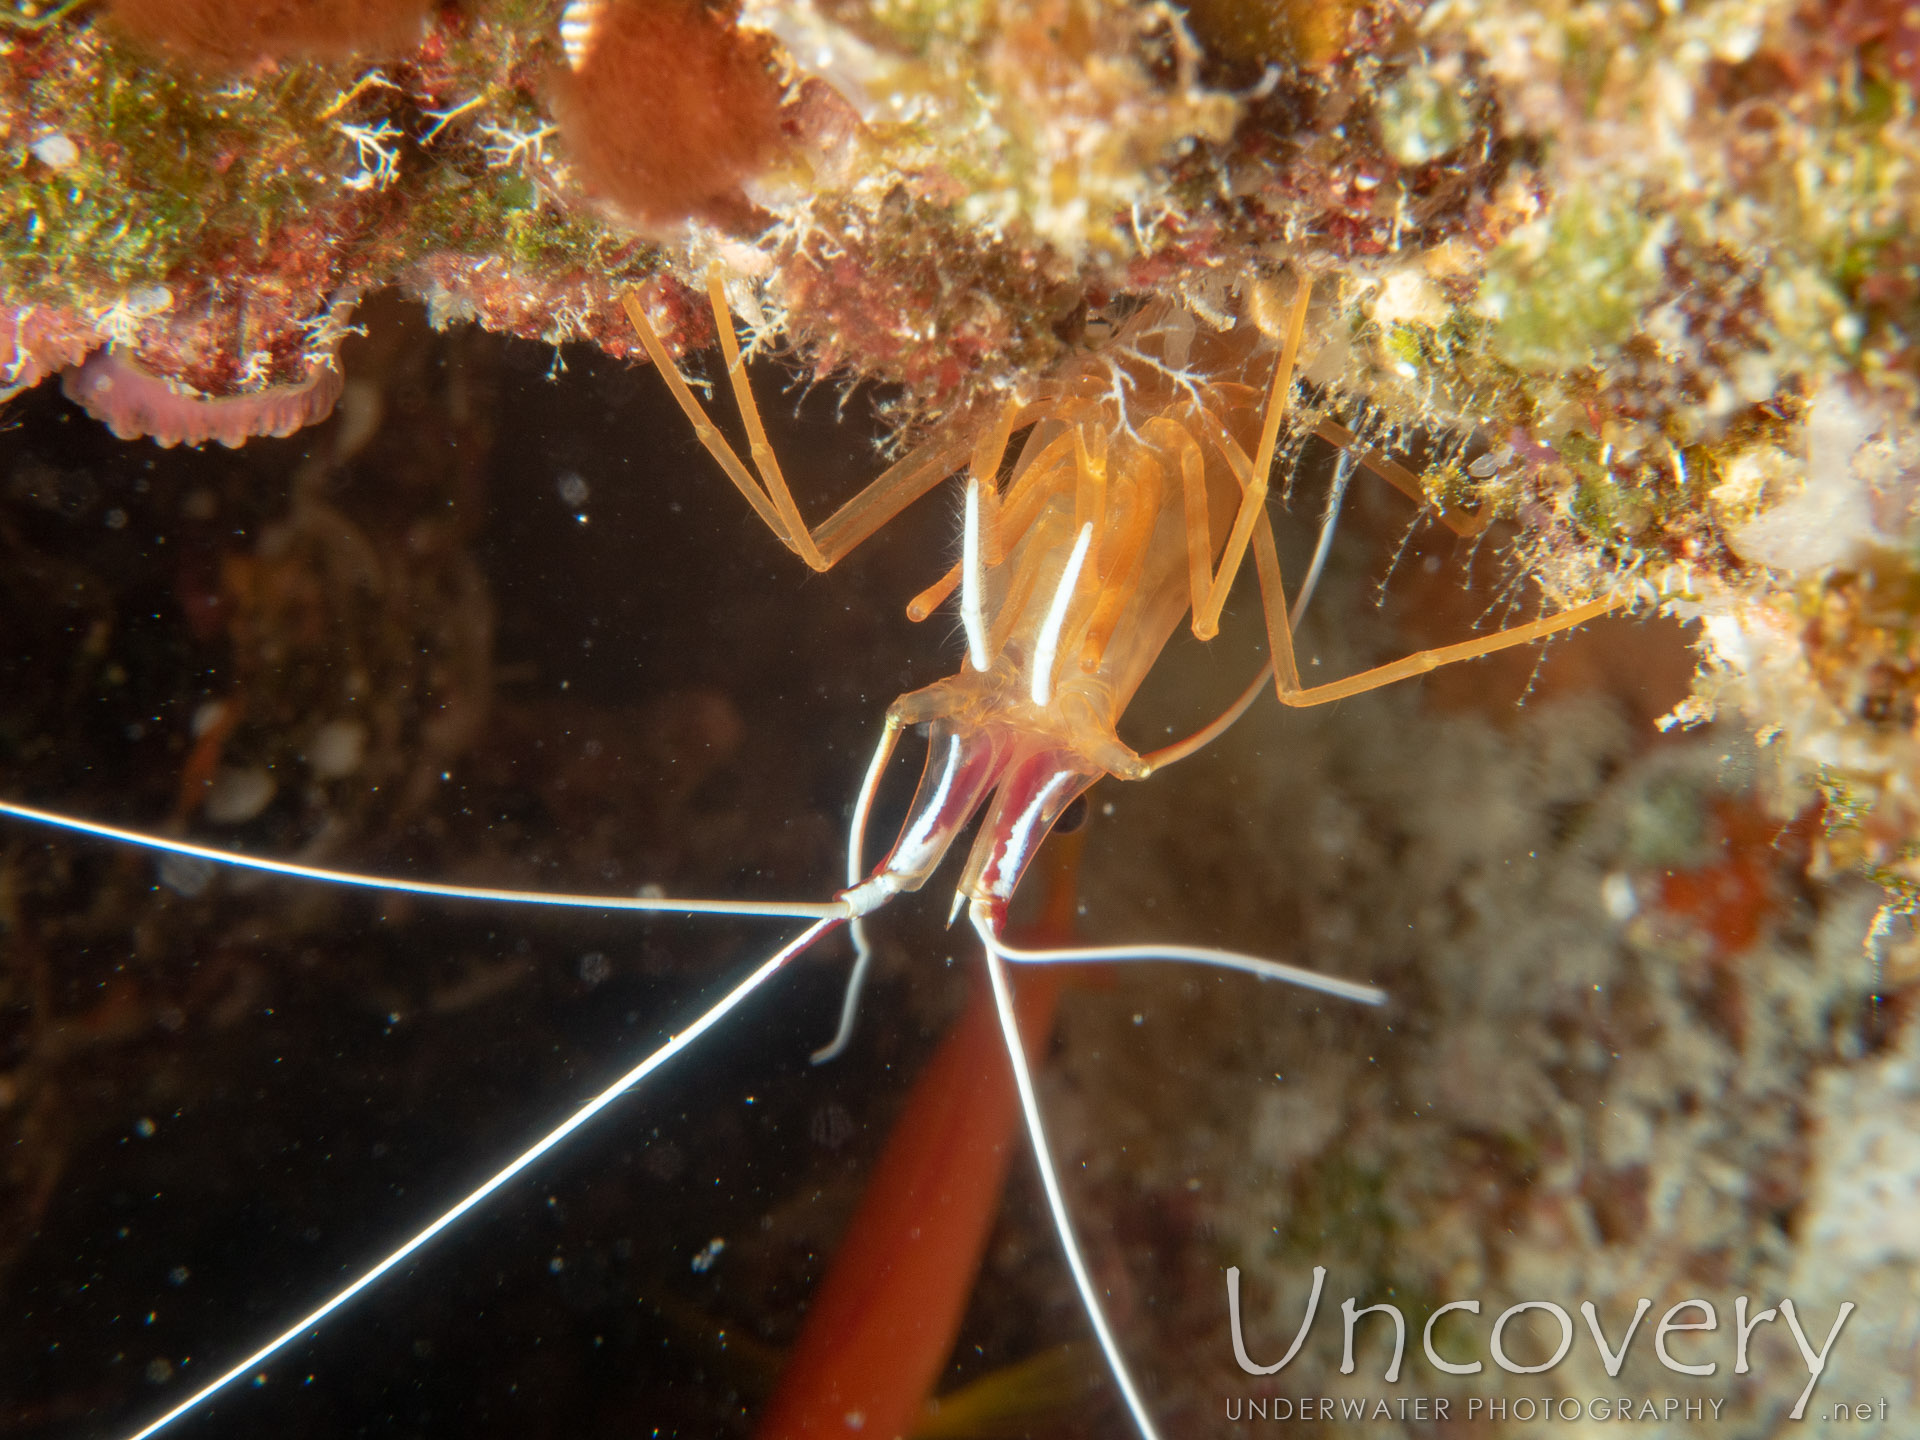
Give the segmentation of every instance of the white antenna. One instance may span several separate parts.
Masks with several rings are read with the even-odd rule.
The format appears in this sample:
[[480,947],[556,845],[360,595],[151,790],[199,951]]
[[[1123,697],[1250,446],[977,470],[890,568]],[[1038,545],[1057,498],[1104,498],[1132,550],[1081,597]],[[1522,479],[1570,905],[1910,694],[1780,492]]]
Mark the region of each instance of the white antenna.
[[[899,718],[890,710],[858,795],[849,828],[846,880],[849,890],[860,885],[866,875],[864,857],[867,828],[880,783],[903,726]],[[812,1053],[810,1062],[819,1066],[837,1059],[850,1043],[858,1017],[859,1001],[874,957],[861,911],[849,922],[849,934],[856,956],[848,975],[838,1026],[832,1040]]]
[[991,910],[977,899],[970,905],[970,918],[983,943],[996,1006],[1024,1118],[1056,1232],[1089,1321],[1116,1384],[1143,1440],[1159,1440],[1158,1432],[1112,1332],[1075,1234],[1043,1125],[1036,1092],[1020,1036],[1004,963],[1079,963],[1097,960],[1128,961],[1159,959],[1213,965],[1293,983],[1325,993],[1372,1004],[1384,1003],[1387,994],[1375,987],[1340,980],[1273,961],[1205,947],[1172,946],[1078,947],[1029,951],[1007,945],[998,936]]
[[820,919],[773,955],[677,1034],[502,1166],[494,1174],[363,1273],[270,1341],[128,1438],[145,1440],[197,1407],[314,1328],[440,1234],[627,1092],[698,1040],[795,957],[841,921],[837,917]]
[[1157,1430],[1110,1327],[1078,1243],[1051,1154],[1022,1041],[1005,968],[989,921],[976,901],[971,916],[983,942],[992,991],[1029,1138],[1055,1228],[1084,1309],[1109,1368],[1143,1440],[1159,1440]]
[[1343,500],[1352,474],[1353,462],[1350,450],[1341,449],[1323,515],[1320,532],[1307,574],[1301,585],[1289,615],[1289,628],[1297,629],[1317,587],[1329,554]]
[[1074,964],[1100,962],[1168,961],[1226,968],[1269,980],[1275,980],[1362,1004],[1381,1005],[1389,998],[1386,991],[1371,985],[1345,980],[1281,962],[1227,950],[1174,944],[1083,947],[1032,950],[1011,946],[996,936],[989,944],[1003,959],[1020,964]]
[[37,824],[143,848],[281,876],[359,888],[458,900],[651,913],[732,915],[769,918],[847,919],[852,911],[842,902],[766,902],[575,894],[452,885],[342,871],[253,856],[72,817],[0,800],[0,814]]

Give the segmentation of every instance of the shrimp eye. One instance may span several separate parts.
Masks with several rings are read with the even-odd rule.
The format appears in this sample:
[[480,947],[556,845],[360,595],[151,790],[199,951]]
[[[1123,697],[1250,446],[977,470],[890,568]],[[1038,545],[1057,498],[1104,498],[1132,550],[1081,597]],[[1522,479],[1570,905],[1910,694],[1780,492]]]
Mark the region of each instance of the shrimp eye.
[[1072,801],[1062,812],[1052,828],[1052,834],[1070,834],[1083,828],[1090,818],[1090,808],[1087,794],[1083,793]]

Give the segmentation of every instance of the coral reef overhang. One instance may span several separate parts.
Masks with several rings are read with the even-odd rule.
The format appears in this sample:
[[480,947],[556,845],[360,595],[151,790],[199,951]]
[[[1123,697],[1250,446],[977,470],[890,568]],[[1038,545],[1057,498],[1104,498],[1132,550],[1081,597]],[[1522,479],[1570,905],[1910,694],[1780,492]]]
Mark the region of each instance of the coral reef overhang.
[[[781,336],[817,374],[891,381],[909,430],[1045,376],[1119,305],[1160,294],[1225,317],[1248,287],[1289,268],[1317,284],[1315,398],[1374,443],[1418,458],[1433,506],[1501,517],[1516,561],[1553,602],[1615,588],[1704,623],[1702,680],[1680,723],[1728,705],[1770,738],[1785,780],[1827,793],[1826,862],[1867,866],[1903,905],[1920,903],[1920,657],[1912,641],[1920,293],[1915,22],[1890,7],[1721,0],[1669,14],[1626,3],[1206,4],[1181,12],[1116,0],[924,7],[757,0],[642,25],[634,1],[475,0],[384,29],[236,63],[85,6],[6,22],[0,115],[14,165],[0,186],[0,285],[14,323],[4,383],[17,389],[109,343],[174,396],[204,396],[227,417],[306,382],[352,320],[338,297],[397,285],[436,318],[634,354],[618,296],[637,284],[676,353],[709,337],[697,290],[716,257],[759,336]],[[744,97],[736,137],[710,107],[686,118],[685,164],[638,197],[581,178],[632,147],[608,125],[674,131],[675,63],[694,35]],[[579,98],[617,80],[651,92],[662,113],[581,122]],[[220,421],[176,429],[190,443],[254,427]],[[618,55],[621,77],[597,77],[594,55]]]

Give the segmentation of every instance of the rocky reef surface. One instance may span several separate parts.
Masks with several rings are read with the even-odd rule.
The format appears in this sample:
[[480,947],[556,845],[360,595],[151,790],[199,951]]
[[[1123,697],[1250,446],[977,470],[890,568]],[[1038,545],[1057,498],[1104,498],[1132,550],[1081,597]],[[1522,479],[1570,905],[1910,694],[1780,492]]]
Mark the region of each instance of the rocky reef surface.
[[1115,306],[1162,293],[1224,317],[1257,278],[1291,267],[1321,295],[1313,403],[1420,457],[1434,504],[1491,510],[1524,567],[1555,601],[1617,586],[1703,622],[1701,683],[1681,722],[1730,706],[1766,735],[1787,776],[1830,797],[1823,863],[1867,865],[1908,904],[1919,821],[1913,549],[1920,258],[1914,247],[1920,30],[1909,9],[1860,1],[1724,0],[1672,10],[1629,4],[1203,2],[1185,10],[1113,0],[940,4],[898,0],[471,1],[382,6],[299,0],[272,26],[217,0],[114,0],[0,13],[0,283],[11,390],[65,370],[68,393],[120,433],[193,444],[283,433],[328,413],[355,302],[383,286],[420,298],[433,318],[628,354],[636,347],[616,298],[635,286],[676,352],[710,338],[697,284],[716,259],[749,328],[819,374],[893,381],[900,428],[959,423],[986,397],[1036,383]]

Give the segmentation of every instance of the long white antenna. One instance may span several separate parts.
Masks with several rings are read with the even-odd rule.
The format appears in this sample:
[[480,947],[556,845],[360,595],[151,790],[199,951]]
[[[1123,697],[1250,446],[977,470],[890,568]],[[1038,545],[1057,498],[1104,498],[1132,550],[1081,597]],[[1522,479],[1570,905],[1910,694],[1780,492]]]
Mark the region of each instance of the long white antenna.
[[1082,947],[1030,951],[1008,945],[998,937],[991,914],[981,902],[974,901],[969,916],[984,945],[989,976],[1020,1103],[1054,1225],[1086,1314],[1109,1368],[1143,1440],[1158,1440],[1158,1432],[1136,1387],[1092,1281],[1074,1231],[1047,1140],[1008,985],[1005,963],[1069,963],[1163,959],[1220,966],[1370,1004],[1383,1004],[1387,994],[1377,988],[1324,976],[1282,963],[1205,947],[1171,946]]
[[1160,944],[1031,950],[1012,946],[996,937],[990,941],[991,948],[1005,959],[1019,964],[1167,961],[1221,967],[1293,985],[1364,1004],[1381,1005],[1389,998],[1386,991],[1374,986],[1333,977],[1281,962],[1227,950],[1183,945]]
[[[846,883],[849,888],[858,886],[865,877],[864,853],[867,828],[878,787],[895,748],[903,724],[890,709],[880,739],[865,776],[850,823]],[[836,1033],[828,1043],[811,1053],[810,1060],[815,1066],[836,1060],[851,1041],[858,1015],[859,1002],[874,955],[861,912],[850,921],[849,933],[856,955],[848,977]]]
[[576,894],[451,885],[337,870],[248,855],[55,813],[0,799],[0,814],[48,827],[254,871],[360,888],[457,900],[525,904],[613,911],[684,914],[713,914],[792,919],[846,919],[852,913],[843,902],[770,902]]
[[1143,1440],[1159,1440],[1157,1431],[1114,1336],[1084,1260],[1058,1180],[1021,1037],[1005,968],[991,918],[978,900],[970,908],[970,917],[984,944],[989,977],[1018,1096],[1048,1205],[1061,1246],[1089,1321],[1109,1369]]
[[1350,450],[1342,449],[1339,455],[1316,546],[1309,568],[1289,614],[1289,628],[1297,629],[1317,587],[1329,554],[1343,500],[1352,474],[1353,460]]
[[278,1351],[310,1331],[428,1243],[660,1067],[696,1042],[791,960],[841,921],[838,916],[819,920],[778,951],[677,1034],[504,1165],[481,1184],[333,1296],[231,1368],[128,1438],[146,1440],[273,1356]]

